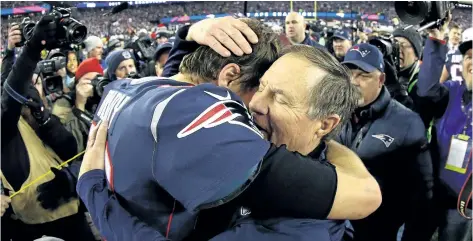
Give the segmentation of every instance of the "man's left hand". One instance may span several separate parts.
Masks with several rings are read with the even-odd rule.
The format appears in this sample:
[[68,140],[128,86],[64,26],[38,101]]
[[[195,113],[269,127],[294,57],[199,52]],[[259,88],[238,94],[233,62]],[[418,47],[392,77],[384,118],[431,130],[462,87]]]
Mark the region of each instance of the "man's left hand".
[[440,29],[431,29],[427,30],[429,34],[429,36],[438,40],[445,40],[446,36],[445,34],[450,23],[452,18],[452,16],[450,10],[447,14],[446,20],[444,22]]
[[104,170],[105,160],[105,151],[107,135],[108,123],[107,121],[103,122],[99,122],[98,126],[93,126],[90,131],[88,140],[87,144],[87,148],[83,159],[79,174],[79,178],[85,173],[95,169]]

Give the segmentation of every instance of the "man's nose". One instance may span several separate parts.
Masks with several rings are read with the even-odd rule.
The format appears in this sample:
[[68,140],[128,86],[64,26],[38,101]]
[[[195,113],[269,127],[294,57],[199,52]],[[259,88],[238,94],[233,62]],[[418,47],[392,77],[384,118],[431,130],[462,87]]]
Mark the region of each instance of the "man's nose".
[[352,78],[351,83],[356,86],[359,86],[359,82],[360,83],[358,78],[356,76],[352,76]]
[[249,104],[250,113],[251,112],[260,115],[266,115],[268,112],[268,107],[266,98],[260,93],[256,93],[251,100]]

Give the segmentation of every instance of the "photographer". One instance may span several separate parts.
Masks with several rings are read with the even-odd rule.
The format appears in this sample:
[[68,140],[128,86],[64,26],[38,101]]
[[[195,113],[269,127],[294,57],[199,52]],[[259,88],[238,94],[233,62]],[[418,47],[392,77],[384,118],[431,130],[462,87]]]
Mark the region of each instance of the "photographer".
[[21,32],[19,28],[19,25],[15,24],[14,23],[9,30],[8,35],[8,43],[7,48],[5,52],[5,56],[3,58],[1,66],[1,83],[3,87],[3,84],[6,80],[11,70],[15,60],[15,50],[16,44],[20,43],[21,41]]
[[[37,64],[40,60],[40,53],[44,48],[51,49],[56,45],[56,33],[60,27],[55,15],[46,15],[37,23],[10,73],[3,87],[1,116],[2,120],[2,183],[8,196],[16,195],[11,198],[11,208],[3,215],[2,220],[4,227],[2,234],[3,240],[32,240],[47,235],[61,238],[67,240],[94,240],[83,214],[79,212],[79,203],[74,188],[79,167],[75,162],[59,170],[54,167],[74,156],[77,152],[74,138],[61,124],[57,118],[44,108],[38,92],[30,82]],[[49,174],[43,177],[50,169],[53,175]],[[29,184],[28,188],[20,189]]]
[[76,80],[75,85],[75,90],[69,94],[58,100],[54,103],[53,110],[54,114],[61,117],[61,121],[65,126],[73,135],[77,143],[77,148],[79,152],[85,150],[85,146],[90,125],[91,117],[94,110],[94,104],[98,104],[99,100],[99,96],[95,96],[94,90],[93,81],[98,75],[103,75],[103,71],[98,59],[94,58],[89,58],[81,63],[77,69],[75,77]]

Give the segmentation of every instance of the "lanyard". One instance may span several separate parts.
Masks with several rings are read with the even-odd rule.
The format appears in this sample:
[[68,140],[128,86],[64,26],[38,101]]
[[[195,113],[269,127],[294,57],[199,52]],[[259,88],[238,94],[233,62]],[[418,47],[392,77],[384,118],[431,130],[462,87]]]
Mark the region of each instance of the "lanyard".
[[467,111],[463,98],[461,98],[461,109],[462,113],[466,115],[467,119],[467,120],[464,126],[463,134],[466,135],[467,126],[472,124],[472,108],[471,104]]

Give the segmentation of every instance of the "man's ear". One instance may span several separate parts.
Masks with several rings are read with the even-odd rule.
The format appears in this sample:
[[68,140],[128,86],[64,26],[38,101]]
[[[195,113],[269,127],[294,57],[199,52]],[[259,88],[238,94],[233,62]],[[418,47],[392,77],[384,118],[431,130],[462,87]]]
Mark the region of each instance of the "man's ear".
[[230,63],[223,67],[219,74],[217,82],[217,85],[223,87],[229,88],[232,82],[240,78],[240,66],[234,63]]
[[380,77],[379,78],[380,82],[379,86],[380,88],[384,85],[386,76],[385,73],[381,73]]
[[332,114],[325,118],[321,121],[320,127],[316,132],[317,137],[322,138],[322,137],[327,135],[328,134],[334,129],[335,129],[340,122],[341,119],[339,115],[335,114]]

